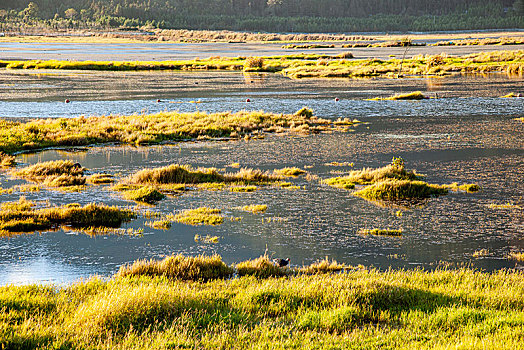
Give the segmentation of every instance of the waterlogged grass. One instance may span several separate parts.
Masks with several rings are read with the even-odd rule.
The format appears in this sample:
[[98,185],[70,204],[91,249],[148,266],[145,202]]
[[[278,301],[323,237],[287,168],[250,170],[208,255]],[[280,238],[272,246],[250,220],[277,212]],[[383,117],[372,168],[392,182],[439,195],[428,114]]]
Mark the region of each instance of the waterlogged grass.
[[383,98],[377,97],[369,100],[379,101],[380,100],[395,100],[393,101],[400,100],[421,100],[429,98],[427,97],[420,91],[404,94],[399,94],[389,97]]
[[152,186],[144,186],[136,189],[132,189],[123,191],[123,195],[125,199],[151,204],[153,204],[167,197]]
[[284,133],[289,132],[306,134],[329,130],[344,130],[329,120],[312,116],[312,111],[306,108],[307,114],[304,109],[294,114],[282,114],[266,113],[262,111],[249,111],[213,113],[196,112],[192,113],[166,112],[151,114],[120,116],[100,116],[72,118],[46,119],[36,119],[26,122],[0,121],[0,152],[9,153],[26,150],[36,150],[52,147],[75,146],[110,143],[119,143],[139,145],[154,144],[192,139],[230,138],[237,139],[246,136],[260,135],[262,133]]
[[220,215],[221,209],[202,207],[195,209],[191,209],[182,211],[173,217],[173,221],[180,223],[191,225],[218,225],[222,224],[224,220],[223,216]]
[[297,269],[297,272],[301,274],[318,274],[331,273],[340,272],[350,267],[344,264],[340,264],[335,260],[330,260],[327,256],[326,258],[311,264],[309,266],[305,266]]
[[0,168],[7,168],[12,167],[16,165],[15,158],[14,156],[9,155],[2,152],[0,152]]
[[247,205],[245,206],[236,208],[243,211],[250,212],[255,214],[258,213],[262,213],[266,212],[267,208],[267,205]]
[[86,182],[89,184],[97,185],[106,184],[110,184],[115,182],[115,178],[114,176],[110,174],[101,173],[99,174],[94,174],[87,177]]
[[239,276],[253,276],[259,278],[264,278],[285,276],[292,271],[286,268],[281,268],[275,265],[268,257],[264,255],[256,259],[245,261],[237,264],[236,266],[237,272]]
[[[424,271],[389,270],[384,272],[362,269],[347,270],[343,273],[288,276],[265,279],[248,276],[234,279],[222,279],[231,271],[217,259],[216,270],[196,257],[192,263],[186,260],[176,262],[176,256],[162,266],[145,262],[123,269],[117,277],[104,281],[96,278],[61,288],[37,285],[0,287],[0,347],[7,349],[25,348],[84,349],[156,349],[177,348],[212,349],[293,348],[297,349],[346,348],[374,349],[383,348],[408,349],[463,348],[520,349],[524,335],[524,274],[517,271],[480,272],[467,269]],[[188,282],[184,278],[203,281]]]
[[80,186],[85,184],[86,180],[84,176],[84,168],[80,165],[69,160],[60,160],[56,161],[52,161],[39,163],[13,171],[13,175],[51,187],[61,187]]
[[373,184],[353,193],[353,195],[362,197],[371,200],[394,201],[425,199],[434,196],[444,195],[448,193],[448,189],[444,186],[432,184],[429,184],[423,181],[397,180],[386,180]]
[[391,77],[402,75],[439,75],[455,73],[477,73],[500,72],[515,74],[524,74],[524,50],[507,50],[505,51],[483,52],[458,57],[445,55],[439,55],[415,56],[404,60],[393,58],[387,60],[371,59],[347,59],[346,55],[339,56],[306,54],[262,57],[238,57],[234,58],[220,57],[214,57],[207,59],[201,59],[174,61],[150,61],[146,62],[130,61],[119,62],[115,61],[60,61],[56,60],[6,61],[0,61],[0,68],[5,67],[9,69],[58,69],[81,70],[112,70],[116,71],[145,70],[249,70],[272,72],[279,72],[291,78],[333,78],[347,77],[352,78],[386,76]]
[[301,175],[306,174],[306,171],[302,169],[295,167],[285,167],[287,168],[278,169],[274,170],[274,173],[279,175],[286,176],[293,176],[295,177]]
[[387,236],[398,237],[402,236],[402,230],[400,229],[360,229],[357,234],[366,235],[370,235]]
[[515,260],[519,261],[524,262],[524,253],[512,252],[509,254],[509,258]]
[[137,215],[131,210],[118,208],[118,207],[92,203],[84,206],[77,204],[72,204],[56,207],[49,206],[38,208],[39,204],[25,199],[21,196],[18,202],[5,202],[0,205],[0,236],[7,236],[12,234],[39,231],[44,231],[54,229],[64,225],[81,228],[98,227],[108,227],[115,228],[120,226],[124,222],[132,221]]

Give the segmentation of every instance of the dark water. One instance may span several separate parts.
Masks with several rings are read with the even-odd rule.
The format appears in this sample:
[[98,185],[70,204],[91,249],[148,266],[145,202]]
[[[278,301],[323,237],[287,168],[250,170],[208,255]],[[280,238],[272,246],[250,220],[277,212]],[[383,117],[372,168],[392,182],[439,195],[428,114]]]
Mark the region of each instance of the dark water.
[[[150,209],[165,214],[178,210],[202,206],[219,207],[227,217],[242,217],[242,221],[229,221],[218,227],[175,225],[168,231],[155,230],[143,224],[150,219],[140,218],[125,227],[145,228],[142,236],[117,235],[90,237],[80,233],[59,231],[0,239],[0,284],[36,282],[69,282],[95,274],[110,276],[120,265],[139,259],[159,258],[172,253],[197,254],[219,253],[229,263],[257,257],[265,252],[276,257],[289,256],[295,264],[309,263],[327,256],[347,264],[379,267],[433,268],[443,262],[456,266],[466,264],[489,271],[523,265],[507,258],[508,253],[524,251],[524,211],[517,209],[491,209],[489,205],[510,202],[524,207],[524,123],[513,119],[524,116],[524,99],[501,99],[497,96],[522,89],[522,79],[503,76],[479,77],[459,77],[443,79],[290,81],[277,75],[258,75],[246,77],[239,73],[195,74],[64,74],[39,76],[4,71],[0,73],[0,84],[15,84],[1,90],[0,112],[3,117],[48,117],[150,112],[163,110],[208,111],[259,109],[274,112],[293,112],[305,105],[314,109],[317,115],[330,118],[343,117],[357,118],[368,123],[357,127],[354,132],[298,136],[268,136],[262,140],[224,142],[184,143],[172,146],[134,147],[92,147],[81,152],[49,151],[17,157],[22,164],[59,159],[73,159],[94,172],[105,171],[123,176],[145,167],[154,167],[177,163],[234,170],[227,165],[237,162],[244,166],[270,170],[287,166],[307,167],[309,173],[325,179],[352,168],[327,166],[329,162],[353,162],[355,168],[384,166],[395,156],[403,156],[408,166],[426,175],[429,183],[478,183],[483,190],[475,194],[454,193],[427,201],[424,205],[404,210],[401,218],[395,214],[399,208],[385,208],[351,195],[349,191],[332,188],[301,177],[289,180],[302,187],[294,191],[265,187],[253,193],[234,193],[227,191],[195,191],[165,200]],[[123,206],[135,206],[104,187],[91,187],[83,193],[66,193],[43,190],[39,193],[25,194],[28,199],[48,199],[52,204],[101,202]],[[362,101],[366,98],[420,90],[443,98],[416,102],[390,101]],[[356,234],[362,228],[403,228],[403,238],[363,236]],[[256,215],[233,209],[248,204],[267,204],[268,212]],[[216,244],[196,243],[195,234],[221,237]],[[0,176],[3,188],[24,182],[10,178],[4,171]],[[0,195],[0,201],[18,200],[20,193]],[[488,256],[473,258],[472,253],[481,249],[488,249]],[[62,103],[65,96],[73,96],[71,104]],[[246,96],[254,102],[245,103]],[[200,99],[202,103],[188,103]],[[166,102],[157,103],[156,97]]]

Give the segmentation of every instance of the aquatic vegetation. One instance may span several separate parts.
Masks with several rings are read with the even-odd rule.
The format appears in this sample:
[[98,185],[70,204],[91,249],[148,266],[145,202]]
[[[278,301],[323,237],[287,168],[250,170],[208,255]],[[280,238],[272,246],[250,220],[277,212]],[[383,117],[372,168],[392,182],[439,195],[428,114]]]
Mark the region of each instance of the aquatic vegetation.
[[522,118],[515,118],[515,120],[520,121],[524,123],[524,117],[520,117]]
[[477,250],[471,255],[475,258],[485,257],[489,255],[489,250],[487,249],[479,249],[481,250]]
[[160,276],[172,279],[188,281],[205,281],[222,278],[227,278],[233,275],[234,270],[226,265],[218,255],[208,256],[203,255],[194,257],[188,257],[181,255],[175,255],[167,257],[160,261],[152,260],[139,260],[130,265],[121,267],[116,276],[119,278],[128,277],[151,276]]
[[89,184],[97,185],[100,184],[110,184],[115,182],[115,179],[113,175],[104,173],[99,173],[101,174],[94,174],[87,177],[86,182]]
[[149,186],[143,186],[136,189],[132,189],[123,191],[123,195],[125,199],[130,200],[152,204],[157,202],[165,198],[166,196],[153,187]]
[[309,49],[328,48],[333,48],[336,46],[333,44],[287,44],[289,45],[284,45],[280,48],[287,49]]
[[185,113],[175,112],[162,112],[154,114],[150,114],[119,116],[91,116],[93,117],[35,119],[25,122],[0,121],[0,152],[11,153],[24,150],[38,150],[50,147],[81,146],[109,143],[119,143],[139,145],[154,144],[192,139],[232,138],[237,139],[247,136],[261,135],[261,133],[279,133],[290,132],[308,134],[328,130],[339,130],[330,120],[311,116],[307,113],[283,114],[266,113],[262,111],[240,111],[235,113],[227,112],[209,114],[202,112]]
[[197,234],[194,238],[195,242],[199,242],[207,244],[215,244],[219,242],[219,237],[217,236],[213,236],[207,235],[204,237]]
[[398,237],[402,236],[402,232],[404,232],[400,229],[360,229],[359,231],[358,229],[358,234],[365,235],[370,235],[387,236]]
[[202,207],[195,209],[191,209],[182,211],[173,217],[173,221],[180,223],[191,225],[219,225],[223,223],[224,219],[220,214],[221,210],[219,209]]
[[172,227],[172,223],[170,220],[166,219],[162,220],[160,220],[150,221],[146,222],[145,225],[155,229],[167,230]]
[[489,208],[494,209],[524,209],[524,207],[522,206],[511,203],[507,202],[509,203],[503,204],[491,204],[490,203]]
[[[403,75],[440,75],[456,73],[478,73],[501,72],[515,74],[524,74],[524,50],[508,50],[504,51],[482,52],[458,57],[443,55],[416,56],[406,59],[391,58],[387,60],[371,59],[347,60],[345,56],[304,54],[261,57],[238,57],[234,58],[220,57],[213,57],[205,59],[170,61],[60,61],[56,60],[0,61],[0,66],[9,69],[51,69],[86,70],[106,70],[119,71],[142,70],[250,70],[273,72],[279,72],[291,78],[355,78],[385,76],[390,77],[397,77],[401,66]],[[330,59],[326,64],[317,64],[318,59]]]
[[524,262],[524,253],[515,252],[511,252],[509,255],[509,258],[515,260]]
[[354,163],[352,162],[335,162],[336,161],[332,162],[323,164],[327,166],[342,167],[354,167]]
[[377,97],[369,100],[377,100],[375,101],[382,100],[420,100],[427,99],[427,98],[421,91],[417,91],[415,92],[404,94],[397,94],[393,96],[384,98]]
[[431,184],[422,181],[402,180],[383,180],[385,181],[377,182],[353,193],[353,195],[372,200],[396,201],[428,198],[434,196],[444,195],[448,193],[448,190],[446,186]]
[[109,227],[119,227],[123,222],[127,222],[137,217],[136,213],[131,210],[118,208],[118,207],[92,203],[82,207],[78,204],[72,204],[56,207],[50,207],[36,208],[37,203],[26,200],[25,197],[20,197],[19,202],[5,202],[0,205],[0,231],[2,236],[11,233],[39,231],[49,230],[64,225],[83,228],[94,226]]
[[321,183],[326,184],[333,187],[336,187],[344,189],[353,189],[355,188],[355,184],[352,180],[351,178],[343,177],[333,177],[335,178],[331,178],[323,180],[322,181]]
[[234,186],[230,187],[230,191],[233,192],[253,192],[257,190],[257,186],[249,185],[247,186]]
[[264,278],[285,276],[292,271],[291,270],[279,267],[274,264],[268,257],[264,255],[256,259],[241,262],[236,265],[237,272],[239,276],[253,276],[259,278]]
[[495,45],[519,45],[524,44],[524,37],[500,37],[498,38],[471,39],[454,40],[448,41],[440,41],[429,45],[431,46],[472,46]]
[[278,169],[274,170],[274,173],[279,175],[286,176],[297,176],[302,175],[308,173],[304,170],[296,167],[285,167],[287,168]]
[[466,184],[458,185],[458,183],[452,183],[454,184],[446,185],[442,185],[452,191],[463,191],[468,193],[472,193],[477,192],[481,190],[481,187],[477,184]]
[[266,212],[267,208],[267,205],[246,205],[246,206],[235,208],[237,209],[248,212],[255,213],[262,213]]
[[0,287],[0,300],[3,310],[0,326],[0,345],[6,349],[23,348],[101,349],[118,348],[183,348],[216,349],[286,348],[291,344],[296,348],[421,348],[453,348],[459,343],[475,348],[486,344],[495,349],[517,349],[521,347],[524,323],[522,294],[524,280],[522,271],[507,270],[490,273],[469,269],[404,270],[346,269],[343,273],[306,275],[302,274],[264,279],[249,276],[229,279],[233,272],[219,257],[192,257],[173,256],[161,261],[142,261],[125,267],[111,279],[94,278],[62,287],[39,285]]
[[86,181],[85,177],[83,176],[84,170],[80,164],[67,160],[59,160],[57,161],[52,161],[39,163],[19,169],[13,172],[13,174],[28,180],[43,184],[50,187],[63,187],[84,185]]
[[195,169],[190,166],[186,165],[173,164],[165,167],[143,169],[133,174],[129,177],[128,182],[132,184],[192,184],[203,183],[224,182],[225,178],[224,175],[219,174],[216,168],[201,168]]
[[0,168],[6,168],[13,167],[16,165],[15,158],[14,156],[9,155],[2,152],[0,152]]
[[327,256],[326,258],[311,264],[297,269],[297,273],[308,274],[317,274],[330,273],[339,272],[344,270],[349,267],[344,264],[340,264],[335,260],[329,260]]

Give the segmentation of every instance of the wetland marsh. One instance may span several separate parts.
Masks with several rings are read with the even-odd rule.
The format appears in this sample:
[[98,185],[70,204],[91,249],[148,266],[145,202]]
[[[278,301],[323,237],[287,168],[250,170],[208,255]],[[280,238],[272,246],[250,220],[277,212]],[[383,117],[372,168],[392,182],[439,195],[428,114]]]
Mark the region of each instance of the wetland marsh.
[[[83,206],[93,202],[134,209],[139,217],[124,225],[121,231],[91,236],[73,228],[0,238],[0,284],[42,282],[67,283],[96,274],[109,276],[125,263],[181,253],[188,255],[219,253],[228,264],[258,257],[267,250],[271,256],[290,256],[295,265],[308,264],[327,256],[345,264],[377,267],[434,268],[440,264],[467,265],[491,271],[507,267],[522,268],[522,263],[508,256],[524,251],[524,215],[521,209],[524,198],[524,124],[515,118],[523,118],[523,98],[501,99],[509,92],[522,92],[522,77],[503,74],[471,75],[425,78],[348,80],[292,80],[272,73],[210,72],[156,72],[26,71],[0,70],[0,117],[24,123],[31,118],[77,118],[83,116],[150,114],[176,111],[186,113],[215,113],[263,110],[268,113],[291,115],[306,106],[335,125],[337,120],[362,121],[343,130],[322,130],[318,133],[260,133],[247,139],[223,140],[194,140],[156,145],[120,145],[116,144],[75,147],[67,144],[57,149],[16,155],[17,169],[44,161],[69,160],[87,169],[84,175],[106,174],[117,182],[145,168],[157,168],[177,164],[216,169],[222,173],[236,173],[241,168],[259,169],[264,172],[296,167],[308,173],[283,179],[284,186],[266,186],[238,187],[239,191],[218,184],[169,193],[153,206],[140,204],[111,189],[113,184],[89,184],[77,192],[65,192],[43,185],[36,191],[22,191],[24,185],[34,186],[6,170],[0,174],[2,202],[18,201],[21,195],[32,201],[47,201],[56,206],[78,203]],[[367,167],[378,168],[389,164],[394,157],[402,157],[408,169],[416,169],[428,183],[441,185],[475,183],[482,189],[476,193],[455,192],[408,206],[375,203],[352,195],[351,191],[325,185],[321,181]],[[218,210],[221,224],[193,226],[171,220],[168,225],[146,225],[202,206]],[[418,91],[434,98],[418,101],[368,101],[375,97],[384,97]],[[396,237],[358,234],[367,230],[388,230],[403,233]],[[263,213],[254,213],[239,209],[248,205],[268,205]],[[484,248],[487,254],[474,254]]]

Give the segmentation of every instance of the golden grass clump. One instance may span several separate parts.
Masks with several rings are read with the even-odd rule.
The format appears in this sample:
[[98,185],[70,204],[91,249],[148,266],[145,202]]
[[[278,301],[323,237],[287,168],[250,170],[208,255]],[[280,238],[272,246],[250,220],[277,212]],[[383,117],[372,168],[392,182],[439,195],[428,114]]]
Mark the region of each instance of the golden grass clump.
[[264,68],[264,58],[262,57],[247,57],[245,61],[243,66],[245,71],[247,71],[260,70]]
[[348,267],[344,264],[340,264],[335,260],[329,260],[327,256],[326,258],[311,264],[298,269],[298,273],[311,274],[316,274],[331,273],[338,272],[342,271]]
[[67,225],[80,228],[95,227],[119,227],[123,222],[127,222],[137,217],[136,213],[131,210],[118,208],[118,207],[92,203],[82,207],[78,204],[72,204],[56,207],[47,207],[36,209],[37,203],[25,199],[25,197],[20,197],[19,202],[5,202],[1,204],[0,211],[0,231],[5,233],[38,231],[56,228],[61,225]]
[[277,277],[286,276],[290,271],[284,268],[284,269],[277,266],[266,256],[262,256],[256,259],[246,261],[236,264],[237,271],[239,276],[254,276],[258,278],[262,278]]
[[287,168],[278,169],[274,170],[274,173],[278,175],[286,176],[290,177],[291,176],[295,177],[301,175],[306,174],[306,171],[302,169],[295,167],[285,167]]
[[96,185],[103,184],[110,184],[115,182],[115,180],[114,176],[110,174],[100,173],[98,174],[94,174],[87,177],[86,182],[90,184]]
[[172,279],[191,281],[206,281],[214,279],[231,277],[235,273],[233,269],[225,264],[218,255],[189,257],[181,255],[167,257],[160,261],[154,260],[147,261],[143,260],[137,261],[131,265],[121,267],[116,275],[117,277],[142,276],[152,276],[150,277],[160,276]]
[[524,253],[515,252],[511,252],[509,255],[509,258],[515,260],[519,261],[524,262]]
[[84,168],[80,165],[69,160],[59,160],[57,161],[52,161],[39,163],[19,169],[13,172],[16,176],[52,187],[60,187],[84,185],[87,179],[83,176]]
[[507,202],[509,203],[503,204],[493,204],[493,203],[489,205],[489,208],[494,209],[524,209],[524,206],[519,205],[511,203]]
[[5,168],[14,167],[16,164],[15,160],[15,156],[9,155],[2,152],[0,152],[0,168]]
[[448,193],[448,189],[444,186],[429,184],[422,181],[400,180],[385,180],[368,186],[361,190],[354,192],[353,195],[372,200],[398,201],[401,200],[422,199],[434,196],[444,195]]
[[365,235],[370,235],[387,236],[398,237],[402,236],[402,230],[400,229],[360,229],[359,231],[358,229],[358,234]]
[[393,96],[384,98],[377,97],[369,100],[420,100],[427,99],[427,98],[421,91],[417,91],[415,92],[404,94],[397,94]]
[[200,183],[223,182],[225,177],[217,172],[216,168],[204,168],[194,169],[187,165],[174,164],[164,167],[143,169],[131,175],[129,179],[129,183],[134,184],[195,184]]
[[219,225],[223,223],[224,219],[220,214],[221,210],[219,209],[202,207],[195,209],[191,209],[182,211],[173,217],[173,221],[180,223],[191,225]]
[[237,209],[244,211],[254,213],[262,213],[266,212],[267,209],[267,205],[245,205],[247,206],[240,207]]

